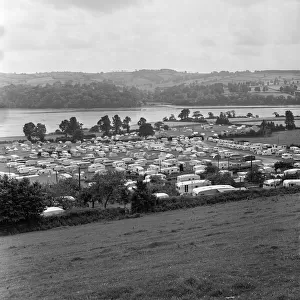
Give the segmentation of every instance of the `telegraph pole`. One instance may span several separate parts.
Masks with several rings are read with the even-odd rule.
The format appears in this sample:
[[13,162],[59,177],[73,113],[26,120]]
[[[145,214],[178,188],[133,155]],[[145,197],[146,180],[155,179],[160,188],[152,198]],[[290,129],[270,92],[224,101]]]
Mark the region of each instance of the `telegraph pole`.
[[81,170],[79,165],[78,171],[79,173],[78,172],[79,177],[78,175],[79,181],[79,190],[81,190],[81,184],[80,180],[81,182],[80,174],[81,176],[80,172]]
[[253,168],[252,159],[252,155],[251,157],[251,183],[253,179],[252,177],[253,175],[252,169],[253,170],[252,166]]

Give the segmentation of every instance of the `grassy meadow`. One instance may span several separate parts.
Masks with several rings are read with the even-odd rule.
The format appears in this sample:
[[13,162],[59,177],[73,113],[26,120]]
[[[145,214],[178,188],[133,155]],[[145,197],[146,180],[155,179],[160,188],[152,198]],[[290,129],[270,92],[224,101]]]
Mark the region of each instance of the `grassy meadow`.
[[259,143],[276,144],[287,145],[296,144],[300,144],[300,130],[296,128],[296,130],[273,132],[271,136],[248,137],[233,138],[235,139],[233,140],[247,140],[252,143]]
[[298,194],[231,203],[160,213],[139,218],[55,229],[44,232],[36,232],[0,238],[0,278],[1,282],[0,291],[1,299],[156,299],[292,299],[299,299],[299,276],[300,270],[299,225],[300,202]]

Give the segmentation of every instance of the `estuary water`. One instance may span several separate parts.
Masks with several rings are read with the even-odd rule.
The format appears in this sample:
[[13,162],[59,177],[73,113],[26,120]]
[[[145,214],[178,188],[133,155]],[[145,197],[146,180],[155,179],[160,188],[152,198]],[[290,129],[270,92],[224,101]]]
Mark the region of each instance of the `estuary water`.
[[[55,131],[62,120],[70,118],[74,116],[82,123],[84,128],[89,128],[96,124],[99,119],[104,115],[108,115],[110,118],[117,114],[123,119],[128,116],[132,119],[131,125],[136,124],[140,117],[144,117],[149,122],[161,121],[165,116],[169,117],[173,113],[176,118],[184,106],[162,105],[152,106],[137,108],[123,109],[125,108],[115,109],[56,109],[0,109],[0,137],[17,136],[23,136],[23,125],[29,122],[46,124],[47,133]],[[272,117],[274,112],[278,112],[280,115],[284,115],[286,110],[291,110],[295,116],[300,116],[300,105],[295,106],[214,106],[210,107],[192,106],[187,107],[191,110],[191,115],[195,111],[199,111],[206,117],[208,116],[208,112],[212,112],[215,115],[231,110],[235,111],[237,116],[243,116],[250,112],[254,115],[259,115],[259,117]]]

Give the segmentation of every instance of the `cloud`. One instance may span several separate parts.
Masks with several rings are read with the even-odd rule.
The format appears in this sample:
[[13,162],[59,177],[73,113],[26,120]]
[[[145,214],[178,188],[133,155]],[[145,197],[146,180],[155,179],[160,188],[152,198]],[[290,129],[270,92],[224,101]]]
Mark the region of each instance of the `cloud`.
[[251,0],[249,1],[245,0],[247,1],[239,0],[226,0],[227,3],[234,6],[245,7],[245,8],[248,7],[260,4],[260,5],[265,3],[266,2],[270,1],[268,0]]
[[245,47],[241,46],[243,47],[238,47],[234,50],[232,51],[232,55],[237,56],[259,56],[261,53],[262,52],[258,49],[253,48],[249,47]]
[[268,35],[260,31],[261,32],[252,29],[248,29],[246,30],[242,30],[238,32],[234,33],[235,39],[236,39],[236,43],[237,45],[248,46],[262,46],[268,43]]
[[4,36],[5,32],[5,29],[3,25],[0,25],[0,38]]
[[208,38],[206,38],[204,39],[199,43],[203,46],[206,47],[212,47],[216,46],[216,44],[214,40]]
[[[58,0],[60,1],[54,0],[42,0],[45,4],[49,4],[57,9],[63,9],[78,8],[91,11],[97,11],[105,13],[111,13],[115,11],[121,10],[121,9],[137,5],[142,1],[136,0]],[[41,2],[41,0],[37,0],[35,1]]]

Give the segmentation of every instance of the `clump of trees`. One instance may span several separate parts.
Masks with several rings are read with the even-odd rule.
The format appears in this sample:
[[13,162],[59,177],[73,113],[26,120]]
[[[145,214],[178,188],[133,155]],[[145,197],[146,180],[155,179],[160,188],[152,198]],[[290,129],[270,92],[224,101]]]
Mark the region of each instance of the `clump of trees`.
[[138,133],[139,136],[147,138],[149,136],[153,136],[155,134],[154,129],[151,124],[152,123],[145,123],[141,124],[139,128]]
[[256,165],[255,164],[249,172],[247,172],[245,179],[246,181],[262,185],[265,179],[265,178],[262,172],[260,171],[258,166]]
[[221,112],[219,118],[218,116],[215,123],[218,124],[225,125],[229,125],[230,123],[230,122],[227,115],[225,114],[227,113]]
[[24,124],[23,129],[24,135],[26,136],[29,141],[37,140],[37,139],[43,142],[45,140],[46,130],[46,126],[43,124],[39,123],[38,122],[36,126],[35,124],[31,122]]
[[29,222],[33,220],[37,219],[44,210],[46,205],[44,200],[45,198],[43,193],[42,186],[38,183],[31,184],[29,180],[27,179],[18,180],[9,178],[6,176],[2,176],[4,177],[0,177],[0,189],[1,193],[0,200],[0,224],[8,224],[22,222]]
[[125,87],[119,87],[111,83],[103,81],[105,82],[93,82],[89,84],[63,84],[59,82],[52,85],[48,84],[44,86],[18,85],[9,85],[0,89],[0,107],[21,108],[86,108],[109,107],[136,107],[141,105],[141,103],[149,98],[148,92],[142,91],[134,87],[129,88]]
[[76,117],[72,117],[68,120],[64,120],[60,123],[59,127],[62,133],[67,137],[68,135],[72,136],[72,140],[77,141],[75,140],[80,140],[82,141],[84,137],[82,126],[83,124],[79,122],[78,121]]
[[295,124],[294,117],[293,113],[289,110],[285,112],[285,121],[286,127],[288,130],[292,130],[296,128]]

